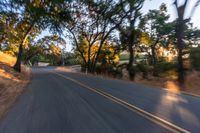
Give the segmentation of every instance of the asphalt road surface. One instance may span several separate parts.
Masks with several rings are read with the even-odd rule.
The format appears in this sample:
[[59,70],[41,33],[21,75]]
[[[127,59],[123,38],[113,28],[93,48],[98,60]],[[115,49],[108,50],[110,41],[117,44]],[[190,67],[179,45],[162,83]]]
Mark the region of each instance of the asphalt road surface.
[[33,78],[27,89],[20,97],[4,118],[0,121],[0,133],[159,133],[182,132],[189,132],[200,133],[200,98],[187,95],[182,93],[176,94],[161,90],[147,87],[141,85],[119,80],[115,80],[86,75],[82,74],[58,71],[53,68],[32,68]]

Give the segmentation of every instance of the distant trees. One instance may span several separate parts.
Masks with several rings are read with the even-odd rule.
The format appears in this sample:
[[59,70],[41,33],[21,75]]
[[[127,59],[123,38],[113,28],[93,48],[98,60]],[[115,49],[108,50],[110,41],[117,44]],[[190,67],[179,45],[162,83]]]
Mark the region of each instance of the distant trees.
[[47,56],[51,57],[50,56],[57,62],[59,62],[61,57],[61,49],[60,47],[65,45],[66,43],[64,39],[59,36],[54,35],[52,36],[46,36],[40,39],[36,42],[30,46],[28,50],[25,50],[24,55],[24,63],[26,64],[35,56],[40,55]]

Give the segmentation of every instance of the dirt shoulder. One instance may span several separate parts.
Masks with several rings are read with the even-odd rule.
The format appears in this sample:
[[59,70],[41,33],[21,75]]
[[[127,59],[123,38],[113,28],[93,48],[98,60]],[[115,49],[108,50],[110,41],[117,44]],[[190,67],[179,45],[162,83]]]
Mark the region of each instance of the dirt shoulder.
[[[12,67],[12,66],[16,59],[13,57],[9,57],[11,56],[1,53],[0,54],[0,106],[0,118],[3,116],[16,100],[19,95],[25,90],[26,86],[29,82],[30,81],[31,73],[29,68],[22,65],[22,72],[20,73],[14,71]],[[8,59],[5,59],[6,57]],[[3,58],[4,56],[5,58]]]
[[151,86],[160,89],[165,89],[165,90],[177,93],[180,92],[188,94],[193,96],[197,96],[200,97],[200,72],[194,71],[192,71],[187,73],[185,83],[185,88],[180,88],[178,85],[177,81],[168,79],[169,78],[161,77],[157,77],[151,78],[148,80],[140,78],[135,81],[137,83],[143,84],[147,86]]

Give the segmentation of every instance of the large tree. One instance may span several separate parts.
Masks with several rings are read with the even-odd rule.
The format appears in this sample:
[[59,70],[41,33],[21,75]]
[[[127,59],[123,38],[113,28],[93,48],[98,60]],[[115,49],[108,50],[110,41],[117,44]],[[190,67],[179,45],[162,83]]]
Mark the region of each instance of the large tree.
[[23,46],[31,33],[33,29],[37,29],[42,30],[48,28],[52,29],[55,31],[61,32],[61,28],[62,29],[65,22],[69,22],[70,20],[69,9],[68,4],[68,0],[64,0],[38,1],[27,1],[15,0],[11,0],[9,1],[1,2],[0,4],[4,6],[6,8],[2,9],[5,12],[12,13],[16,14],[17,12],[19,15],[18,19],[19,19],[18,25],[22,26],[21,28],[23,29],[23,33],[20,37],[19,47],[16,64],[14,65],[14,69],[19,72],[21,71],[21,63],[23,50]]
[[[178,79],[179,85],[183,88],[184,88],[185,78],[185,73],[183,59],[184,52],[183,51],[185,47],[185,43],[184,40],[185,36],[186,24],[187,23],[190,21],[192,15],[193,15],[195,8],[199,5],[200,1],[200,0],[197,0],[195,5],[191,9],[190,13],[189,14],[189,18],[185,18],[186,10],[187,6],[189,2],[189,0],[184,0],[184,2],[180,4],[180,0],[175,0],[174,3],[175,7],[177,11],[178,19],[177,17],[176,32],[177,43],[178,53]],[[189,11],[188,9],[187,11]]]
[[[68,25],[68,29],[72,35],[75,41],[77,51],[79,52],[86,66],[90,72],[94,72],[96,65],[99,60],[100,53],[103,46],[108,39],[111,41],[113,39],[112,35],[115,30],[120,26],[126,17],[127,17],[128,13],[124,13],[121,7],[121,3],[120,1],[116,2],[112,0],[104,1],[93,1],[83,0],[82,2],[78,2],[77,6],[75,3],[75,5],[74,12],[76,17],[74,19],[75,24]],[[86,39],[88,45],[87,48],[87,58],[84,57],[83,52],[85,52],[81,50],[78,42],[78,38],[82,38]],[[91,48],[98,43],[98,48],[94,56],[91,55]],[[115,22],[115,23],[111,22],[111,20]]]
[[[123,14],[127,14],[126,17],[123,22],[122,25],[118,26],[118,30],[120,31],[122,43],[126,46],[129,52],[129,62],[127,68],[127,69],[129,72],[129,74],[130,80],[134,80],[135,74],[133,67],[134,62],[135,58],[134,60],[135,53],[134,55],[135,49],[135,47],[138,42],[137,37],[138,39],[139,34],[138,29],[135,27],[137,26],[136,24],[139,19],[140,19],[141,15],[140,11],[143,6],[144,0],[131,0],[133,1],[127,0],[121,0],[121,5],[120,3],[123,13]],[[113,19],[112,21],[114,23],[115,23]]]

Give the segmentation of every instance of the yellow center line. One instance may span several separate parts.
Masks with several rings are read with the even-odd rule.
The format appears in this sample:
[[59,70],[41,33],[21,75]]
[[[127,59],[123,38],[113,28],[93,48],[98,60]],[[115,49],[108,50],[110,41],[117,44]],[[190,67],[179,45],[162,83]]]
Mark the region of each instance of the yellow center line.
[[83,87],[100,95],[107,98],[112,101],[119,104],[124,107],[136,113],[153,122],[167,129],[172,132],[177,133],[190,133],[190,131],[184,129],[178,126],[163,119],[144,110],[129,103],[110,94],[99,89],[89,87],[89,86],[82,83],[76,80],[64,75],[54,72],[53,73],[57,75],[73,82]]

